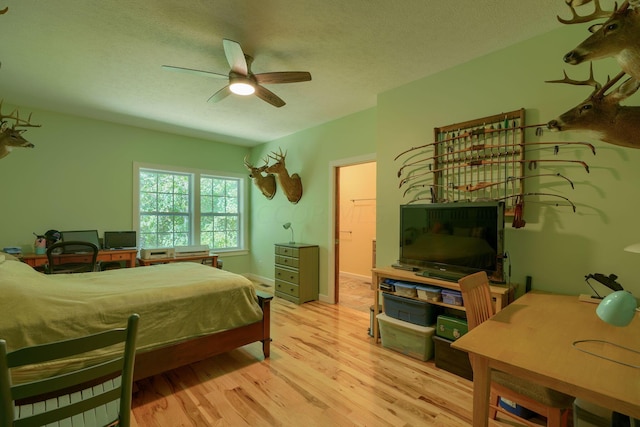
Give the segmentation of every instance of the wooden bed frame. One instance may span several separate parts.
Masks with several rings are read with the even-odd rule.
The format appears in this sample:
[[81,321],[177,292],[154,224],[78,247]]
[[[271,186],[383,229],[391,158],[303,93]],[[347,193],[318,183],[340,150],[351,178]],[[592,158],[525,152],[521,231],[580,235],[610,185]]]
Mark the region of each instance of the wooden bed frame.
[[270,357],[270,312],[272,295],[260,291],[256,291],[259,303],[263,312],[263,317],[261,321],[234,329],[220,332],[205,336],[192,339],[156,349],[137,353],[134,370],[134,381],[142,379],[220,354],[254,342],[261,341],[265,358]]

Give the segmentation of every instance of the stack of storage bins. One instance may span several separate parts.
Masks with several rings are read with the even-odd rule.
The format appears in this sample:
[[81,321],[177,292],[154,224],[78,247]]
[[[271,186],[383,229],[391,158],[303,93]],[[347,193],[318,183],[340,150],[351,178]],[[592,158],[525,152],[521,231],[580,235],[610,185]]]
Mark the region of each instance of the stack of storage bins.
[[433,358],[434,353],[433,344],[433,338],[435,331],[434,325],[436,317],[435,307],[430,304],[413,298],[417,297],[416,285],[402,282],[394,282],[395,294],[383,293],[384,313],[380,313],[378,317],[382,346],[423,361]]

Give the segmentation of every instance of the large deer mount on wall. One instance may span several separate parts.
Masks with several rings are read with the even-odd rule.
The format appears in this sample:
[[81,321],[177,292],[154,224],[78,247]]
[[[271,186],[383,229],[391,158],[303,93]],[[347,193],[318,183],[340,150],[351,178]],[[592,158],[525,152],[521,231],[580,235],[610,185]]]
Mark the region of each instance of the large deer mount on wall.
[[[303,191],[302,186],[301,179],[297,173],[289,176],[285,163],[286,151],[283,155],[281,148],[278,153],[274,152],[267,155],[267,158],[263,159],[264,165],[258,168],[250,164],[246,157],[244,160],[245,167],[251,172],[249,176],[267,199],[272,199],[276,191],[276,184],[275,179],[276,175],[281,188],[290,202],[295,204],[301,199]],[[275,160],[277,162],[269,166],[269,159]]]
[[565,72],[563,80],[546,81],[550,83],[564,83],[578,85],[588,85],[594,87],[593,93],[581,103],[562,114],[557,118],[548,122],[548,127],[553,130],[588,130],[596,132],[601,140],[610,144],[632,148],[640,148],[640,106],[622,106],[618,103],[637,92],[640,87],[640,81],[630,77],[614,89],[607,93],[626,73],[620,72],[616,77],[610,80],[603,86],[595,80],[591,68],[589,80],[579,81],[570,79]]
[[[1,113],[2,103],[0,100],[0,159],[8,156],[14,147],[34,148],[34,145],[25,139],[22,135],[26,130],[20,128],[29,127],[40,127],[40,125],[30,124],[31,116],[30,114],[27,120],[21,119],[19,116],[18,110],[14,110],[10,115],[5,115]],[[9,125],[9,119],[14,121],[13,125]]]
[[[572,18],[567,20],[558,17],[559,21],[565,24],[585,23],[601,18],[607,18],[604,23],[593,25],[588,29],[593,33],[575,48],[566,54],[563,59],[567,63],[575,65],[588,61],[606,58],[615,58],[623,72],[607,82],[604,86],[594,80],[592,68],[588,80],[578,81],[570,79],[565,72],[564,80],[547,81],[553,83],[565,83],[579,85],[589,85],[595,88],[591,95],[585,100],[557,118],[548,122],[547,126],[552,130],[586,130],[596,132],[602,141],[616,145],[633,148],[640,148],[638,137],[640,130],[640,107],[620,106],[620,102],[635,93],[639,89],[640,75],[640,0],[626,0],[612,11],[606,11],[601,8],[599,0],[565,0],[572,13]],[[587,15],[579,15],[575,8],[593,1],[594,11]],[[613,89],[625,74],[631,76]]]
[[300,176],[296,173],[289,175],[285,163],[286,151],[283,155],[281,148],[278,153],[273,152],[267,157],[274,160],[277,162],[265,168],[265,172],[276,174],[279,183],[289,202],[296,204],[301,199],[303,191],[302,184]]

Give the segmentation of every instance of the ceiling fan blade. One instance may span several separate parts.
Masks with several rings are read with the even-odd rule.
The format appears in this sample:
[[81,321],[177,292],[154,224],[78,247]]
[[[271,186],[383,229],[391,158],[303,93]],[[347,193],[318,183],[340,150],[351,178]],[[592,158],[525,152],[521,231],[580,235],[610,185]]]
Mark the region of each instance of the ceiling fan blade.
[[278,108],[284,106],[285,102],[271,91],[261,86],[256,85],[255,90],[255,95],[261,99]]
[[228,85],[227,85],[212,95],[207,101],[207,102],[216,103],[220,101],[225,98],[231,94],[231,92]]
[[217,78],[221,78],[228,79],[228,75],[211,72],[186,68],[167,65],[162,65],[161,68],[166,70],[201,75],[209,77]]
[[230,66],[232,71],[245,76],[248,74],[248,68],[244,53],[239,43],[235,41],[227,39],[223,39],[223,46],[226,58]]
[[294,72],[274,72],[255,74],[256,81],[260,84],[268,84],[291,83],[309,81],[311,80],[311,74],[308,72],[292,71]]

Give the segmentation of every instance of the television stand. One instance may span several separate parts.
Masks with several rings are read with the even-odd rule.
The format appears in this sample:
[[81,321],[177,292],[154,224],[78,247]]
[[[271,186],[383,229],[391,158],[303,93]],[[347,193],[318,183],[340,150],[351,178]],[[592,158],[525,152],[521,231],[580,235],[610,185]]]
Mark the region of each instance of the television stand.
[[432,269],[428,269],[415,273],[416,276],[439,279],[451,282],[457,282],[461,278],[465,276],[463,273],[451,271],[443,270]]
[[[372,288],[374,291],[373,320],[378,315],[381,289],[380,284],[386,279],[396,280],[439,287],[445,289],[460,291],[458,283],[434,277],[428,277],[422,276],[410,271],[393,268],[389,267],[377,267],[372,270]],[[495,312],[499,312],[503,308],[509,303],[510,288],[506,286],[490,285],[490,293],[495,306]],[[439,302],[425,301],[432,304],[463,312],[467,311],[464,306],[459,306],[447,304],[443,302]],[[372,335],[377,344],[379,337],[378,322],[374,320]]]

